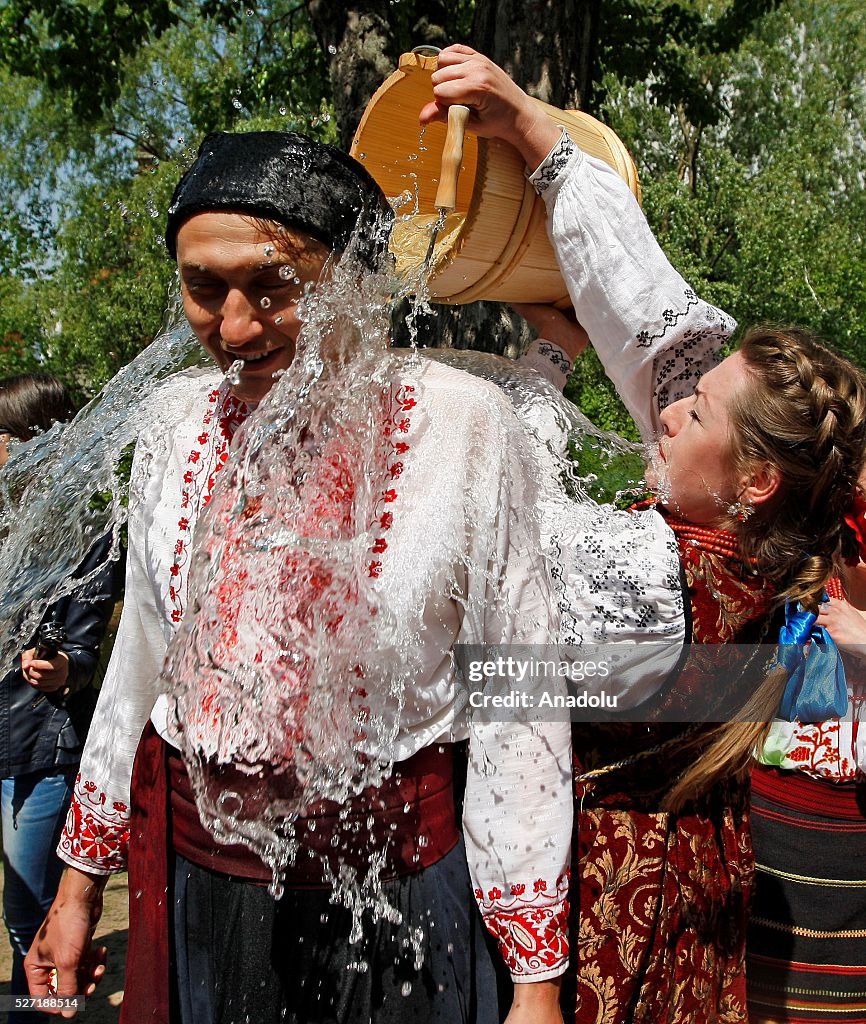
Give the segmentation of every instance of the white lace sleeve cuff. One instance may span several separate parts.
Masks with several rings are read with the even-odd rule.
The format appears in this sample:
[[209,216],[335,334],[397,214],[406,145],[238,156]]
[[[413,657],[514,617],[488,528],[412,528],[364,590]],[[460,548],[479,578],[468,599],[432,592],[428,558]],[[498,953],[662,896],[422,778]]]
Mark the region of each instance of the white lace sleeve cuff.
[[537,193],[547,201],[553,199],[560,185],[566,178],[565,170],[573,160],[578,162],[583,159],[583,154],[570,137],[565,129],[561,127],[560,138],[539,166],[532,172],[527,174],[528,179],[535,189]]

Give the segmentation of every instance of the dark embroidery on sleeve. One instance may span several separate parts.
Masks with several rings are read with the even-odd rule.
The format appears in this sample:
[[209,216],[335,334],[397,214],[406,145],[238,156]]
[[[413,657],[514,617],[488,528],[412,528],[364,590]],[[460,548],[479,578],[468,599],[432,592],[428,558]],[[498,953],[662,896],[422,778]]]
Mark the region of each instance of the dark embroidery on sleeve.
[[730,338],[736,323],[715,307],[703,303],[703,323],[696,327],[686,330],[679,342],[656,357],[653,376],[655,381],[656,398],[659,411],[679,400],[691,396],[701,376],[721,361],[721,347]]
[[549,362],[561,370],[566,375],[571,371],[571,361],[559,347],[549,342],[543,341],[537,345],[537,350],[539,354],[547,358]]
[[685,289],[684,294],[687,303],[684,308],[676,312],[670,308],[662,312],[663,329],[657,333],[651,334],[646,330],[638,332],[636,339],[638,348],[648,348],[656,341],[664,337],[670,328],[676,325],[700,301],[692,289]]
[[530,180],[537,193],[541,195],[548,190],[564,168],[575,151],[575,145],[567,133],[563,131],[559,141],[541,166]]

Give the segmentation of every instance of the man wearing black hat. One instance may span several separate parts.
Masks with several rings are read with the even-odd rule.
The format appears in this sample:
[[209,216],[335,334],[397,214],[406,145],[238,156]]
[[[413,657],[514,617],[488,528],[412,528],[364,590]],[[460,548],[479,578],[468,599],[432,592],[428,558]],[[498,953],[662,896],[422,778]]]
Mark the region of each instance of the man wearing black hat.
[[[530,500],[514,448],[520,430],[498,389],[433,361],[390,380],[382,435],[359,439],[360,448],[385,445],[389,473],[364,574],[398,608],[418,603],[419,669],[400,705],[398,733],[377,758],[395,763],[391,776],[342,803],[306,807],[299,824],[302,853],[284,874],[285,895],[276,901],[266,888],[272,873],[243,843],[219,844],[203,822],[167,703],[157,685],[168,643],[196,595],[188,594],[193,527],[225,463],[235,430],[273,387],[274,375],[293,366],[301,331],[297,303],[318,279],[331,255],[348,249],[360,266],[375,269],[386,249],[391,213],[381,192],[361,166],[339,151],[288,132],[209,136],[174,193],[165,239],[179,269],[184,309],[195,334],[226,375],[181,374],[165,388],[165,411],[152,435],[139,440],[131,484],[127,594],[120,630],[59,852],[71,867],[27,963],[32,991],[58,994],[89,993],[105,968],[90,946],[106,875],[129,864],[131,903],[129,956],[122,1020],[201,1024],[247,1020],[300,1022],[499,1021],[497,981],[473,895],[454,808],[452,741],[468,735],[454,680],[452,649],[456,642],[544,642],[553,624],[544,569],[530,521],[515,510]],[[496,795],[468,800],[476,816],[466,829],[475,886],[521,893],[520,905],[551,934],[566,927],[565,877],[571,826],[567,722],[486,747],[479,759],[491,764],[503,755],[498,774],[470,766],[471,786],[525,787],[538,796],[501,837]],[[342,864],[359,871],[370,847],[350,848],[360,832],[380,848],[382,885],[392,920],[366,918],[362,943],[351,942],[352,913],[334,903],[332,883]],[[298,486],[336,474],[342,483],[312,517],[349,518],[362,483],[350,458],[324,455],[312,446]],[[286,581],[300,603],[322,598],[307,576]],[[563,963],[533,963],[531,980],[560,975]],[[177,724],[189,735],[203,730],[199,706]],[[236,709],[236,734],[259,714],[253,706]],[[217,706],[214,743],[223,744],[230,729]],[[236,592],[225,602],[225,622],[235,613]],[[338,632],[339,616],[325,622],[324,636]],[[504,840],[492,855],[492,835]]]

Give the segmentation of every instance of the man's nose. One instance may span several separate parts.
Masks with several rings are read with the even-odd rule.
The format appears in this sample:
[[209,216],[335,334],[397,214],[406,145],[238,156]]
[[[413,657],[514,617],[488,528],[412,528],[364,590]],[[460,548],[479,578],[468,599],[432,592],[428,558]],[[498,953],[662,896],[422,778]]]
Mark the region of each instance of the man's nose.
[[229,348],[239,348],[261,336],[264,328],[261,319],[261,312],[240,289],[232,289],[227,292],[221,311],[220,337],[224,345]]

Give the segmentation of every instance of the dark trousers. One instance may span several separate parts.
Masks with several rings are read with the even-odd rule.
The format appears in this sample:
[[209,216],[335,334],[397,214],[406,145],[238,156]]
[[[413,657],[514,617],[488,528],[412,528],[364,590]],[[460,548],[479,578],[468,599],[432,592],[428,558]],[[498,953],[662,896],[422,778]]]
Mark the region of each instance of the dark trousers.
[[177,982],[182,1024],[445,1024],[499,1024],[501,1007],[508,1008],[510,983],[475,906],[462,843],[441,861],[414,875],[383,884],[383,895],[400,916],[399,924],[364,911],[360,941],[350,942],[352,915],[345,907],[331,903],[329,889],[288,890],[276,901],[265,887],[211,872],[176,858],[174,932]]

